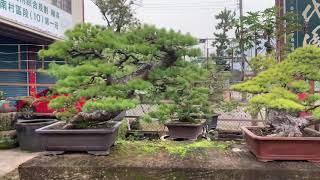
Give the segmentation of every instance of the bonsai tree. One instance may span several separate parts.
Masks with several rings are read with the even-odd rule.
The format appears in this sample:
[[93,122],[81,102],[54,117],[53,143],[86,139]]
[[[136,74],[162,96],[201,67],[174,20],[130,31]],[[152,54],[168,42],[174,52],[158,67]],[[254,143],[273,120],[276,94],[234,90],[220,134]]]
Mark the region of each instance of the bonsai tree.
[[215,15],[215,19],[219,21],[215,28],[217,32],[213,33],[214,37],[214,42],[213,40],[212,46],[216,48],[216,56],[213,57],[218,69],[221,70],[227,69],[227,62],[225,59],[227,56],[227,51],[230,47],[231,42],[228,36],[229,31],[233,29],[233,26],[235,22],[235,13],[230,10],[227,10],[226,8],[222,11],[218,13],[220,14]]
[[265,110],[267,113],[268,134],[274,136],[294,137],[303,136],[305,128],[320,122],[314,120],[308,121],[304,118],[298,116],[300,112],[308,112],[316,118],[320,118],[320,107],[318,103],[320,96],[316,94],[308,95],[305,99],[298,98],[297,94],[300,93],[307,92],[310,90],[308,81],[320,81],[320,74],[318,70],[320,66],[320,48],[313,46],[309,46],[304,48],[299,48],[289,55],[287,59],[276,65],[272,66],[266,70],[260,73],[254,78],[243,83],[235,85],[231,88],[238,91],[251,93],[254,95],[249,104],[249,110],[252,112],[257,112]]
[[[154,81],[150,80],[150,74],[160,73],[159,69],[164,70],[175,65],[182,56],[187,55],[191,56],[199,51],[189,47],[197,44],[197,40],[189,35],[184,35],[180,33],[163,29],[158,29],[152,26],[143,26],[131,29],[126,32],[118,33],[110,29],[104,27],[87,24],[78,25],[71,31],[66,32],[67,39],[64,41],[59,41],[51,45],[48,50],[41,51],[39,56],[47,58],[65,59],[66,65],[51,64],[48,73],[53,76],[58,80],[54,89],[54,93],[67,94],[51,101],[50,107],[56,109],[60,118],[68,120],[67,125],[63,128],[86,128],[92,126],[96,126],[104,122],[118,117],[123,111],[133,108],[140,103],[139,98],[141,92],[146,93],[151,92]],[[78,106],[85,101],[85,105],[81,108]]]
[[162,123],[170,121],[178,121],[186,123],[199,123],[201,118],[205,118],[210,110],[209,93],[209,89],[205,82],[206,82],[208,75],[207,70],[200,65],[194,62],[178,61],[175,66],[170,67],[165,69],[161,68],[154,71],[150,75],[151,82],[155,85],[153,96],[159,106],[157,110],[148,114],[145,118],[147,120],[151,120],[151,118],[156,118]]

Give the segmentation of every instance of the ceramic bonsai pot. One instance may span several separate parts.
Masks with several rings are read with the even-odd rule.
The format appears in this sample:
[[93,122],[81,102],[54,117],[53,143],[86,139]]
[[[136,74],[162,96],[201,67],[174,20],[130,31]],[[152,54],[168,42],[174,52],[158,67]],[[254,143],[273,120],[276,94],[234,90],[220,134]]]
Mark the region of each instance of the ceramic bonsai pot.
[[34,119],[32,120],[18,120],[18,121],[15,126],[16,128],[18,140],[21,149],[23,150],[37,152],[42,151],[45,149],[42,145],[42,137],[38,135],[35,131],[35,130],[54,123],[58,121],[54,119]]
[[208,128],[208,130],[215,130],[217,127],[218,121],[218,117],[221,115],[219,114],[214,114],[209,116],[208,115],[206,124]]
[[203,128],[206,122],[206,120],[202,120],[200,123],[196,124],[181,122],[177,121],[173,121],[165,124],[169,131],[169,135],[170,139],[192,140],[197,140],[198,137],[202,134]]
[[320,162],[320,137],[264,137],[255,135],[251,130],[258,129],[262,127],[242,127],[247,145],[250,151],[256,156],[259,161],[267,162],[277,160],[305,160],[313,162]]
[[94,155],[107,155],[110,153],[110,149],[115,143],[119,127],[121,123],[120,121],[112,121],[108,122],[110,127],[102,129],[61,129],[66,122],[58,122],[54,124],[41,128],[35,131],[43,137],[43,145],[48,154],[62,154],[65,152],[87,152]]

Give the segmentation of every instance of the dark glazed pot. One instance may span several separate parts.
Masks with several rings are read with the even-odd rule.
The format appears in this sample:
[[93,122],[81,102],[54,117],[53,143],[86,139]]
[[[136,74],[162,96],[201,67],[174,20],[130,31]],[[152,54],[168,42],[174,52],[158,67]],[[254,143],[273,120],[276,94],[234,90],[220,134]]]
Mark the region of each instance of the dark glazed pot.
[[108,155],[110,152],[110,147],[114,145],[117,135],[119,127],[121,123],[120,121],[116,122],[117,121],[109,121],[111,128],[99,129],[60,129],[66,122],[59,122],[42,128],[35,131],[42,136],[44,140],[43,145],[48,154],[62,154],[65,152],[87,152],[94,155]]
[[197,140],[198,137],[202,134],[203,128],[203,127],[206,122],[204,119],[201,123],[197,124],[185,123],[183,122],[173,121],[165,124],[169,131],[169,135],[170,139],[192,140]]
[[19,121],[15,124],[18,138],[19,145],[22,150],[37,152],[42,151],[45,149],[42,145],[42,138],[35,132],[37,128],[38,129],[43,127],[54,123],[58,121],[54,119],[36,119],[32,120],[17,120]]
[[267,162],[277,160],[305,160],[313,162],[320,162],[320,137],[264,137],[255,135],[251,130],[262,128],[260,127],[242,127],[247,145],[250,151],[256,156],[259,161]]
[[215,114],[208,116],[207,121],[208,130],[213,130],[217,129],[218,121],[218,117],[221,115],[219,114]]

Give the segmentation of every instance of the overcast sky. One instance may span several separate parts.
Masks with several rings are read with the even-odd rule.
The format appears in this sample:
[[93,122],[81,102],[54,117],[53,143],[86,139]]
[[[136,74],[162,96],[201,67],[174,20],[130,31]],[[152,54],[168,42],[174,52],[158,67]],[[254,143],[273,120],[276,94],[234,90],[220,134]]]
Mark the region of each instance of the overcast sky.
[[[212,36],[216,22],[213,16],[226,7],[231,10],[239,11],[237,0],[139,0],[140,7],[136,6],[136,16],[142,23],[153,24],[159,27],[163,27],[181,31],[185,33],[190,32],[194,37],[203,38],[212,37]],[[96,24],[105,24],[96,6],[89,0],[85,0],[85,18],[86,22],[90,22]],[[270,7],[274,6],[275,0],[244,0],[244,12],[261,10]]]

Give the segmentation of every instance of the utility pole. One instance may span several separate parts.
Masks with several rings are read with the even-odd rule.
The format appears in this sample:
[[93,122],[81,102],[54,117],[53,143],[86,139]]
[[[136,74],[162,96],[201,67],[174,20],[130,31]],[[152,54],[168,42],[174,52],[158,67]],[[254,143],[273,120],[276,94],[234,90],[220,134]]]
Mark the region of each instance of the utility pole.
[[209,42],[210,40],[214,40],[214,38],[201,38],[203,39],[199,39],[199,43],[203,43],[204,45],[204,50],[203,48],[204,54],[204,55],[206,59],[207,68],[209,68],[209,63],[210,57],[209,59],[210,54],[210,50],[209,46],[210,46]]
[[242,72],[241,76],[241,80],[244,81],[245,75],[245,60],[244,45],[243,34],[244,36],[243,21],[243,0],[239,0],[240,17],[240,43],[241,59],[241,72]]
[[207,38],[206,43],[207,50],[206,53],[207,69],[210,67],[209,66],[209,38]]

